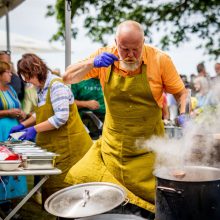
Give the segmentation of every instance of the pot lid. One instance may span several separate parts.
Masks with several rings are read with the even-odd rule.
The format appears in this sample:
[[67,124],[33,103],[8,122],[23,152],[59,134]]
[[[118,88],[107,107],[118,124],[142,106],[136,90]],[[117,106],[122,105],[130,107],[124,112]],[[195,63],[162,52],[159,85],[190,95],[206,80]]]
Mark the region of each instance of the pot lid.
[[101,182],[92,182],[90,183],[80,184],[63,189],[51,195],[46,201],[44,206],[47,211],[53,215],[65,218],[77,218],[86,217],[99,214],[104,213],[113,209],[119,205],[124,201],[125,201],[126,195],[125,191],[117,185],[111,183]]

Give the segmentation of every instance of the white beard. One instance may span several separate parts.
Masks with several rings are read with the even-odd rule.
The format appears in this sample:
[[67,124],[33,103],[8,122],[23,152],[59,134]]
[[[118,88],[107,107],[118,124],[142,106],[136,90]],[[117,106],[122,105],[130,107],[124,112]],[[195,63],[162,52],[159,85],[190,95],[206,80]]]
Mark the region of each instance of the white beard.
[[139,62],[139,61],[134,62],[136,63],[130,63],[122,61],[120,61],[120,64],[121,68],[127,71],[134,71],[138,69],[140,65]]

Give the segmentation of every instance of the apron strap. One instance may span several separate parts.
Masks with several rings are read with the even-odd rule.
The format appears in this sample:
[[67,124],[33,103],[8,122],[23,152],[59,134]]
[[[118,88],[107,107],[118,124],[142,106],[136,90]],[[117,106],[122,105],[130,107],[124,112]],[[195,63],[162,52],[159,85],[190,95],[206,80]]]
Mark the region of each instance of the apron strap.
[[105,83],[108,83],[109,81],[112,69],[112,66],[108,67],[105,78]]

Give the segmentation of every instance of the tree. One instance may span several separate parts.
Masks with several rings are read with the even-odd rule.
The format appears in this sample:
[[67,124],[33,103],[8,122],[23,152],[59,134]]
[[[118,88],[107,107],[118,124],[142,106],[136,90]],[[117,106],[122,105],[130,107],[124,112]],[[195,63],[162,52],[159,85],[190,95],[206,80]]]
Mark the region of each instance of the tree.
[[[119,23],[127,19],[134,20],[142,24],[146,36],[150,42],[153,42],[153,37],[152,33],[156,30],[160,33],[161,37],[160,42],[161,49],[169,49],[171,45],[176,45],[177,47],[181,44],[190,41],[192,37],[196,36],[198,39],[198,43],[197,48],[202,48],[206,54],[208,54],[213,58],[218,59],[220,52],[220,5],[218,0],[178,0],[159,0],[155,1],[151,0],[86,0],[72,0],[71,15],[73,19],[79,16],[85,15],[84,23],[84,27],[87,31],[87,35],[94,41],[102,43],[104,46],[106,43],[106,38],[110,35],[114,34],[116,28]],[[64,40],[65,20],[65,0],[57,0],[55,6],[50,5],[48,8],[47,16],[53,16],[55,15],[60,26],[56,34],[52,36],[51,40]],[[72,28],[73,37],[75,38],[78,32],[78,28]],[[92,10],[96,13],[91,13]]]

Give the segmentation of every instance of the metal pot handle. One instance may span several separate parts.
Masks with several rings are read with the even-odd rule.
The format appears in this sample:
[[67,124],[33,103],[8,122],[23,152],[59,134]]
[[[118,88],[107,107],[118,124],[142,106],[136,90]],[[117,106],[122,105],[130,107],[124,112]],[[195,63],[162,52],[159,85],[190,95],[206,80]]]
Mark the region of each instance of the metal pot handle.
[[89,201],[90,197],[90,191],[89,190],[85,190],[83,196],[83,202],[82,206],[85,207],[87,202]]
[[183,190],[176,189],[168,187],[158,186],[157,185],[157,189],[162,192],[175,193],[181,195]]
[[130,201],[129,198],[125,198],[125,200],[123,204],[120,204],[123,206],[127,205],[129,202]]

